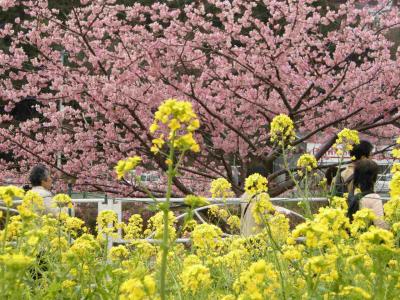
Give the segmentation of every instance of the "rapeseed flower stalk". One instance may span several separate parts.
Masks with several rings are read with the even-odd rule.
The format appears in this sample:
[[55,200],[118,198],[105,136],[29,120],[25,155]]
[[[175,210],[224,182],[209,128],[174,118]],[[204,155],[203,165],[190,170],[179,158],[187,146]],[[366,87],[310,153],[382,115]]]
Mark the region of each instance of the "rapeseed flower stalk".
[[[170,199],[172,191],[172,182],[182,161],[186,151],[199,152],[200,148],[193,135],[200,126],[200,123],[196,114],[193,110],[192,103],[185,101],[180,101],[176,99],[166,99],[159,107],[154,116],[154,120],[150,128],[150,132],[154,137],[151,150],[155,155],[160,153],[166,157],[166,162],[168,178],[167,184],[166,201],[160,207],[163,214],[163,219],[162,242],[161,246],[162,250],[162,258],[160,276],[160,290],[161,298],[165,300],[166,288],[166,281],[167,259],[170,245],[170,241],[174,239],[176,235],[169,236],[171,228],[169,224],[169,218]],[[169,149],[168,155],[161,150],[165,143]],[[180,151],[179,157],[175,160],[175,152]]]
[[295,139],[295,131],[294,124],[290,117],[284,114],[281,114],[275,117],[274,117],[271,123],[270,127],[270,138],[271,142],[276,143],[282,147],[286,146]]

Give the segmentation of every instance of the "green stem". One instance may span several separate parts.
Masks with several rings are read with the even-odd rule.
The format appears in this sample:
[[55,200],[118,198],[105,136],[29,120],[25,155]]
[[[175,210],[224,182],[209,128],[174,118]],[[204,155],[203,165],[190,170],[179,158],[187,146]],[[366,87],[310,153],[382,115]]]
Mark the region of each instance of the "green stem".
[[312,218],[312,213],[309,198],[309,194],[308,177],[309,175],[307,170],[306,169],[305,178],[305,188],[304,192],[305,196],[305,200],[304,203],[306,208],[306,212],[308,216],[306,217]]
[[[172,192],[172,185],[173,181],[174,173],[173,163],[168,165],[168,182],[167,189],[166,200],[162,207],[163,215],[163,238],[161,246],[162,250],[162,255],[160,279],[160,289],[161,299],[164,300],[166,299],[166,282],[167,260],[169,248],[169,230],[168,217],[170,204],[170,200]],[[174,135],[171,140],[169,156],[168,158],[172,163],[174,159],[174,148],[173,144],[174,140]]]
[[[298,191],[298,192],[303,199],[305,198],[306,198],[306,195],[303,191],[299,184],[299,183],[294,176],[290,169],[287,159],[286,151],[285,150],[284,145],[282,145],[282,152],[284,164],[285,169],[287,170],[289,175],[291,179],[294,183]],[[309,214],[307,210],[306,209],[306,213],[308,218],[312,218],[312,214]],[[305,201],[303,200],[303,204]],[[306,202],[305,205],[306,206],[307,206]]]
[[6,215],[6,219],[4,231],[3,237],[2,252],[3,253],[4,253],[6,242],[7,235],[8,231],[8,226],[10,215],[9,208],[7,207]]
[[278,269],[280,279],[282,287],[282,295],[283,299],[286,299],[286,288],[285,279],[283,275],[282,268],[278,257],[276,252],[278,251],[280,252],[281,250],[277,243],[276,242],[272,234],[272,231],[268,222],[268,221],[265,222],[266,226],[268,235],[273,245],[273,253]]

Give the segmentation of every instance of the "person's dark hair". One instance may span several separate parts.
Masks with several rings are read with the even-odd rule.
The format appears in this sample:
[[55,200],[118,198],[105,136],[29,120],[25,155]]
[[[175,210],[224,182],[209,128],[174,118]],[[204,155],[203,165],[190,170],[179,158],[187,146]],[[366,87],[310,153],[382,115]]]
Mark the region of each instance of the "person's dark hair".
[[356,160],[360,160],[363,156],[367,158],[369,158],[373,149],[373,146],[369,141],[365,140],[361,140],[359,144],[353,146],[353,148],[350,152],[350,156],[352,157],[354,156]]
[[255,165],[248,168],[246,173],[246,177],[248,177],[256,173],[257,173],[265,177],[268,177],[268,173],[265,167],[261,165]]
[[337,175],[338,171],[338,168],[334,166],[331,166],[326,170],[325,175],[325,176],[327,180],[327,185],[330,187],[334,179]]
[[49,175],[49,171],[48,170],[45,166],[40,164],[32,168],[31,172],[30,173],[29,180],[32,186],[39,186],[41,185],[43,181],[47,179]]
[[354,186],[359,188],[363,192],[373,192],[375,184],[377,180],[379,169],[378,164],[372,160],[368,159],[363,159],[365,160],[360,160],[355,163],[354,176],[353,180]]
[[353,195],[353,193],[349,194],[349,202],[348,215],[350,220],[353,221],[353,216],[359,209],[359,201],[366,195],[374,192],[374,186],[377,180],[379,169],[378,164],[372,160],[368,159],[364,159],[356,162],[355,164],[354,175],[353,179],[354,187],[360,188],[361,193]]

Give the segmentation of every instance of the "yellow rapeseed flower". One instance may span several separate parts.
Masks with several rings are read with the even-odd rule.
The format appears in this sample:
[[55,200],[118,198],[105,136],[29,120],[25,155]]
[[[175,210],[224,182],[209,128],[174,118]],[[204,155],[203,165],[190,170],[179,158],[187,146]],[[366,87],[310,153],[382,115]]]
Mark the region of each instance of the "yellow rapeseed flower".
[[115,246],[111,248],[109,254],[109,258],[113,261],[120,261],[127,258],[129,256],[129,252],[127,248],[125,246],[121,245],[117,246]]
[[294,124],[290,117],[284,114],[281,114],[275,117],[274,117],[271,123],[270,134],[270,140],[274,143],[278,143],[278,145],[283,146],[288,145],[288,142],[289,143],[295,139],[295,131]]
[[400,172],[395,172],[397,173],[394,173],[392,178],[389,184],[390,192],[390,194],[391,198],[395,198],[400,196]]
[[200,251],[201,253],[210,251],[214,251],[218,249],[218,248],[222,246],[222,230],[218,227],[214,225],[205,223],[197,226],[194,229],[191,236],[194,248]]
[[255,173],[246,178],[245,183],[245,190],[246,194],[250,196],[250,197],[255,195],[259,193],[267,192],[268,190],[268,183],[267,179],[263,176],[257,173]]
[[195,294],[200,290],[204,290],[211,285],[211,277],[210,272],[208,268],[201,264],[195,264],[193,265],[185,265],[182,272],[181,276],[182,286],[183,289],[186,293]]
[[122,179],[125,175],[127,173],[136,168],[140,163],[142,161],[140,157],[136,156],[132,157],[131,157],[125,160],[120,160],[115,167],[115,171],[117,174],[117,178],[118,180]]
[[187,195],[184,200],[184,203],[189,206],[193,208],[205,206],[209,204],[209,202],[206,198],[199,196],[191,195]]
[[302,155],[301,155],[297,162],[297,167],[307,171],[310,172],[318,166],[317,161],[314,155],[312,155],[307,153]]
[[[200,151],[200,147],[194,139],[193,134],[200,126],[200,123],[194,111],[191,103],[186,101],[181,101],[174,99],[166,99],[159,107],[155,115],[154,121],[150,127],[150,132],[155,135],[157,131],[161,131],[165,128],[169,130],[168,140],[172,142],[176,150],[198,152]],[[153,140],[153,144],[151,150],[154,154],[158,153],[165,142],[163,133],[161,133]],[[167,128],[163,125],[167,123]]]
[[212,195],[213,198],[222,198],[224,199],[233,196],[232,187],[231,183],[227,180],[224,178],[217,178],[211,182],[211,186],[210,191]]
[[0,200],[2,200],[7,207],[11,207],[13,203],[13,199],[16,198],[23,198],[25,193],[23,189],[13,186],[6,186],[4,187],[0,187]]
[[33,264],[35,260],[34,258],[21,253],[10,254],[6,254],[0,255],[0,265],[4,265],[8,268],[16,270],[26,269],[27,268]]
[[340,157],[344,155],[344,151],[348,151],[352,150],[354,145],[356,145],[360,143],[359,135],[357,131],[355,130],[351,130],[347,128],[344,128],[337,136],[336,143],[335,141],[334,148],[335,148],[337,153]]
[[253,263],[248,270],[242,272],[239,277],[235,282],[233,286],[236,293],[239,294],[239,299],[277,299],[277,291],[280,285],[278,281],[278,277],[277,273],[274,269],[273,264],[268,263],[263,259]]
[[52,202],[53,200],[53,205],[56,207],[67,207],[72,208],[72,201],[70,196],[66,194],[57,194],[57,195],[53,197]]

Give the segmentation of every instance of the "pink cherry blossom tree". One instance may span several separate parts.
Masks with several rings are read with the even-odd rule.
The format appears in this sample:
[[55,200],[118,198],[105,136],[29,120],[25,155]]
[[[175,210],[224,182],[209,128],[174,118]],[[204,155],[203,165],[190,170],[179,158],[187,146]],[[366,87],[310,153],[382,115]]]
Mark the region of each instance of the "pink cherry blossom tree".
[[[386,32],[400,25],[399,9],[386,0],[373,10],[352,0],[331,9],[312,0],[282,1],[209,0],[192,2],[182,8],[172,8],[160,2],[149,6],[138,4],[127,6],[113,0],[90,1],[84,0],[67,15],[49,7],[48,2],[43,0],[0,1],[3,10],[22,4],[28,18],[3,25],[0,31],[0,37],[10,41],[9,49],[0,52],[0,97],[3,108],[0,117],[0,151],[13,153],[14,161],[2,161],[1,176],[25,173],[34,164],[40,162],[47,164],[58,174],[59,183],[73,181],[75,190],[93,190],[131,195],[141,191],[126,181],[117,181],[112,169],[119,159],[139,154],[144,160],[143,169],[166,170],[165,158],[150,152],[152,137],[148,130],[155,110],[162,101],[168,98],[177,98],[192,101],[202,125],[196,138],[201,142],[201,153],[188,158],[180,176],[174,182],[176,195],[201,190],[212,178],[225,177],[234,184],[235,189],[239,194],[242,188],[235,183],[232,164],[239,165],[241,179],[245,176],[248,163],[255,159],[270,167],[280,156],[279,150],[268,140],[269,125],[273,117],[281,113],[288,114],[295,122],[298,136],[293,147],[314,139],[325,143],[318,155],[318,159],[330,148],[339,129],[348,127],[379,138],[389,138],[396,134],[399,119],[400,55],[390,56],[393,44],[385,37]],[[36,117],[17,122],[11,112],[26,98],[36,99]],[[277,195],[292,186],[290,181],[273,185],[273,180],[283,170],[277,170],[270,175],[272,195]],[[151,189],[162,193],[161,184],[154,184]]]

